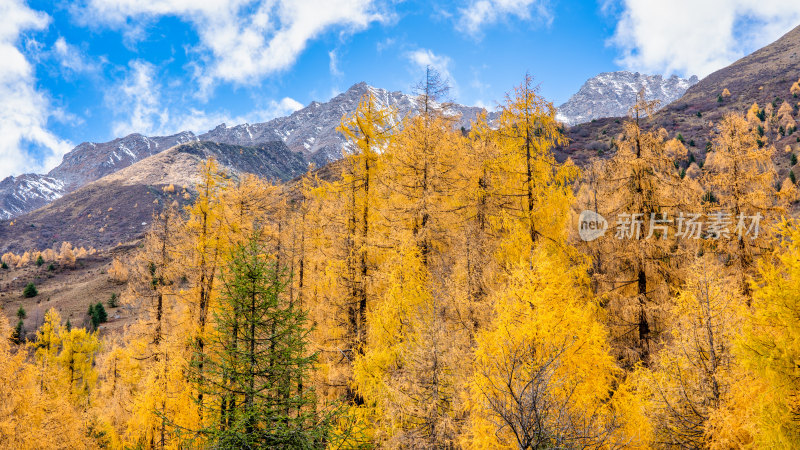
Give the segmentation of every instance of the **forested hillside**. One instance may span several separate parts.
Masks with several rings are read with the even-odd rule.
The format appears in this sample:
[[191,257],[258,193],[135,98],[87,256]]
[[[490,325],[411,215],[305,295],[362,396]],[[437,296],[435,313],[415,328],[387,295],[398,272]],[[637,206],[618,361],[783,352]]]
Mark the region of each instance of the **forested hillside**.
[[[88,327],[80,328],[50,309],[32,339],[26,339],[24,310],[16,326],[0,314],[0,433],[0,448],[730,448],[790,448],[800,446],[800,387],[797,382],[800,291],[800,223],[788,213],[799,197],[793,179],[778,179],[773,163],[774,149],[760,131],[765,113],[732,112],[719,119],[703,165],[695,164],[683,143],[646,121],[655,106],[641,97],[623,127],[614,156],[582,166],[557,161],[552,150],[567,143],[553,105],[538,95],[530,76],[509,92],[496,121],[480,117],[466,133],[447,110],[445,84],[429,69],[416,97],[419,114],[401,119],[366,93],[355,113],[342,118],[340,129],[352,151],[329,169],[338,172],[326,180],[310,172],[289,188],[251,175],[231,176],[211,157],[202,164],[194,201],[182,208],[176,201],[153,219],[146,237],[124,269],[128,283],[119,300],[134,312],[134,323],[117,332],[97,332],[102,306],[90,308]],[[606,218],[606,225],[588,239],[584,209]]]

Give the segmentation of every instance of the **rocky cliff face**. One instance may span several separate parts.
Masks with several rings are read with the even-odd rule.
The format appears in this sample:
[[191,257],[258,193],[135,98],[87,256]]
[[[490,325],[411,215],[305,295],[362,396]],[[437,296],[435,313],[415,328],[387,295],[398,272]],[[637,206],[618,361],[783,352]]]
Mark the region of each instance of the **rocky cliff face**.
[[602,73],[586,81],[582,87],[565,103],[558,108],[558,119],[566,124],[571,126],[600,118],[625,116],[631,106],[635,103],[637,94],[640,90],[644,89],[648,100],[658,99],[662,107],[681,97],[689,88],[698,82],[697,76],[693,76],[688,79],[683,79],[674,75],[668,78],[664,78],[660,75],[647,75],[623,71]]
[[[363,94],[371,91],[380,106],[396,108],[398,120],[416,111],[414,97],[398,91],[393,92],[372,87],[362,81],[325,103],[314,102],[288,116],[277,118],[264,123],[242,124],[230,127],[224,124],[198,136],[188,130],[171,136],[155,137],[133,134],[104,143],[82,143],[65,155],[61,164],[45,175],[31,174],[7,178],[0,183],[0,219],[9,219],[44,206],[54,200],[91,182],[130,166],[136,162],[180,144],[196,141],[260,148],[265,152],[277,148],[274,144],[280,143],[307,161],[322,166],[341,157],[346,139],[335,129],[340,125],[342,116],[354,113]],[[481,108],[453,105],[449,114],[461,116],[455,126],[469,128],[469,124],[481,112]]]

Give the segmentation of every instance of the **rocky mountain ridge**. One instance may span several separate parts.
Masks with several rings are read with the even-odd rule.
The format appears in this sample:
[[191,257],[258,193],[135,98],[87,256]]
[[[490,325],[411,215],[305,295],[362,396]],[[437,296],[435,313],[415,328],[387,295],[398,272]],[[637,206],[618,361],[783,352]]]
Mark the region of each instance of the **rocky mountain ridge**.
[[184,206],[194,199],[193,187],[199,182],[201,162],[212,156],[233,177],[248,173],[276,182],[285,182],[305,173],[308,161],[279,141],[253,146],[241,146],[200,141],[181,144],[138,161],[127,167],[84,185],[31,212],[15,217],[13,221],[0,221],[0,254],[9,251],[21,252],[34,248],[41,249],[50,248],[66,241],[78,246],[92,246],[96,248],[111,248],[119,243],[139,239],[147,230],[153,214],[174,202]]
[[558,107],[557,119],[570,126],[601,118],[625,116],[629,108],[635,103],[637,94],[641,89],[645,89],[646,96],[649,100],[658,99],[662,108],[679,98],[692,86],[699,81],[695,75],[687,79],[680,78],[675,75],[666,78],[661,75],[647,75],[636,72],[623,71],[605,72],[589,79],[582,86],[567,102]]
[[[205,133],[198,135],[188,130],[169,136],[150,137],[139,134],[133,134],[104,143],[84,142],[66,154],[61,164],[46,174],[26,174],[0,180],[0,219],[9,219],[45,206],[56,199],[89,183],[177,145],[200,141],[241,146],[256,147],[281,141],[290,150],[300,155],[308,162],[322,166],[341,157],[345,139],[336,129],[340,124],[342,116],[354,112],[364,93],[371,92],[380,106],[396,108],[398,120],[414,112],[416,107],[413,95],[373,87],[361,81],[325,103],[315,102],[287,116],[275,118],[267,122],[251,124],[247,123],[229,127],[224,123]],[[451,109],[451,114],[461,115],[457,126],[467,127],[483,109],[454,104]]]

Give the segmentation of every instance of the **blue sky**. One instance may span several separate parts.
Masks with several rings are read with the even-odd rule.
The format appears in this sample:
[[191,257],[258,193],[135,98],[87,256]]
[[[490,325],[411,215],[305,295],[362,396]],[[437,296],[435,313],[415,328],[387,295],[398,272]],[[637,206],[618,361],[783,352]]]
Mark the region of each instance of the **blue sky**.
[[409,91],[428,63],[450,78],[454,101],[491,108],[529,71],[540,84],[541,94],[557,105],[567,100],[586,79],[601,72],[625,69],[653,73],[703,76],[768,43],[800,23],[800,6],[776,0],[677,0],[669,3],[646,0],[561,1],[555,0],[382,1],[378,0],[83,0],[76,2],[45,0],[0,0],[0,111],[0,177],[48,170],[57,164],[65,152],[83,141],[102,142],[134,132],[160,136],[188,129],[200,133],[222,123],[260,122],[288,113],[314,100],[325,101],[360,80],[385,89]]

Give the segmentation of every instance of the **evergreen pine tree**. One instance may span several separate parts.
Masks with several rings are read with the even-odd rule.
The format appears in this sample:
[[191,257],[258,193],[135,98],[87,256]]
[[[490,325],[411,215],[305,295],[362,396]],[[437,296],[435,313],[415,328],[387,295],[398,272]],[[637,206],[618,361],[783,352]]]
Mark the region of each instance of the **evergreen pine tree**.
[[308,349],[309,326],[305,312],[282,294],[288,281],[286,272],[278,266],[259,241],[257,232],[244,244],[240,244],[233,250],[230,262],[223,272],[223,285],[218,305],[212,310],[215,331],[207,340],[204,374],[208,382],[199,385],[206,399],[202,405],[209,420],[201,433],[211,446],[221,448],[308,448],[325,446],[328,430],[328,415],[320,417],[315,408],[316,395],[309,385],[309,377],[317,356]]

